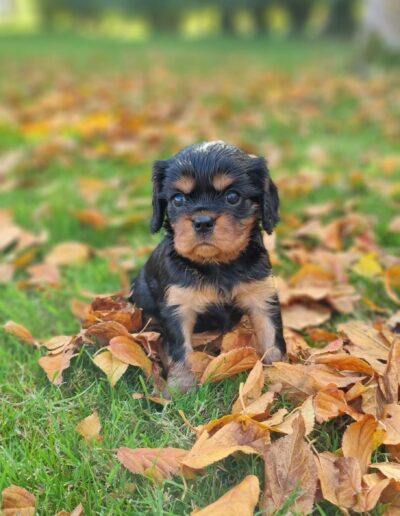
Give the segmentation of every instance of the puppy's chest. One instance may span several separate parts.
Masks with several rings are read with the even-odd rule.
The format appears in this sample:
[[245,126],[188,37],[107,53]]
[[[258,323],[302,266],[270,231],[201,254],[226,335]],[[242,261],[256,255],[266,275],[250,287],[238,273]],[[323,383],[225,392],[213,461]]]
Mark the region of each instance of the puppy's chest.
[[193,286],[188,287],[175,285],[170,286],[167,292],[166,299],[168,305],[173,306],[177,306],[186,311],[198,313],[204,313],[210,305],[234,305],[244,310],[253,310],[264,307],[266,302],[277,294],[272,275],[263,279],[238,283],[228,290],[219,289],[218,286],[210,284]]

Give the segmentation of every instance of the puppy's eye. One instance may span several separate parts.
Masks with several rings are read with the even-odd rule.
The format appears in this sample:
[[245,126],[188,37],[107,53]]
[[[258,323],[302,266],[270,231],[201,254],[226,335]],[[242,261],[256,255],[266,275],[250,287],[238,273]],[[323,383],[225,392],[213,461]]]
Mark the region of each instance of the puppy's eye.
[[172,199],[173,204],[177,207],[179,207],[183,206],[186,200],[186,196],[182,193],[177,193],[179,194],[174,195]]
[[238,204],[239,200],[240,202],[241,197],[239,193],[233,190],[229,190],[226,194],[226,200],[229,204],[234,205]]

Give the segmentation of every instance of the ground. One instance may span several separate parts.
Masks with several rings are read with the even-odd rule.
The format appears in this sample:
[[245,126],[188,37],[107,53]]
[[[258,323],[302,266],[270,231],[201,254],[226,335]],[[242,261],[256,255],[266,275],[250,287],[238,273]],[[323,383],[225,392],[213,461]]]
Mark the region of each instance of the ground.
[[[59,287],[30,288],[20,282],[27,278],[26,265],[17,268],[13,280],[0,285],[0,324],[11,319],[26,326],[38,338],[78,332],[79,324],[70,304],[86,292],[103,293],[126,289],[128,276],[132,278],[160,236],[150,236],[151,192],[150,176],[152,160],[167,156],[186,144],[205,139],[224,139],[269,158],[272,175],[282,187],[282,222],[278,235],[278,256],[281,239],[290,237],[307,206],[334,200],[336,208],[323,219],[330,221],[352,202],[356,212],[376,219],[375,232],[379,248],[395,255],[400,245],[400,233],[389,232],[388,225],[398,212],[400,167],[398,159],[398,71],[358,68],[355,50],[346,42],[252,41],[220,40],[197,42],[162,40],[139,44],[71,37],[37,37],[0,38],[0,156],[16,149],[33,153],[31,159],[22,158],[21,164],[6,179],[17,179],[0,190],[0,209],[11,209],[16,224],[37,234],[45,228],[49,238],[38,247],[32,263],[40,263],[54,245],[68,240],[89,243],[94,254],[87,263],[63,267]],[[83,503],[87,514],[188,514],[195,506],[204,507],[251,472],[263,477],[262,461],[252,456],[235,456],[213,466],[195,483],[177,478],[162,485],[132,475],[115,460],[116,447],[190,447],[195,439],[180,415],[181,410],[195,427],[229,412],[244,374],[175,398],[165,409],[144,400],[132,399],[131,393],[151,391],[142,374],[132,368],[113,389],[91,361],[90,353],[84,348],[64,376],[62,386],[51,385],[37,362],[41,353],[2,331],[0,335],[0,492],[11,483],[23,486],[37,495],[39,514],[50,515]],[[392,314],[396,305],[386,294],[381,281],[351,273],[351,282],[362,296]],[[97,409],[103,426],[101,444],[86,444],[74,430],[78,422]],[[341,428],[328,422],[312,435],[317,450],[336,450],[340,445]],[[121,274],[97,251],[117,244],[137,251]],[[297,177],[301,170],[324,181],[285,188],[283,177]],[[94,200],[81,187],[83,178],[100,178],[106,186]],[[275,268],[277,274],[287,277],[299,266],[282,256]],[[360,302],[352,316],[372,321],[371,305]],[[96,226],[81,211],[96,208],[105,216]],[[324,501],[316,507],[316,514],[340,514],[334,506]],[[337,315],[325,327],[330,329],[349,316]]]

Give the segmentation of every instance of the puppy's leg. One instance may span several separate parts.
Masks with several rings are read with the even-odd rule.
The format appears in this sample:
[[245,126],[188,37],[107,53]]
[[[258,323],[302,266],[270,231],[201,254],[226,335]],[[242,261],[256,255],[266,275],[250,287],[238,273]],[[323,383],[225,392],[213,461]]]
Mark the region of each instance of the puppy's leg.
[[182,392],[186,392],[196,384],[196,380],[193,374],[187,358],[188,354],[192,351],[191,338],[196,318],[195,313],[178,306],[168,306],[163,311],[163,320],[165,344],[164,345],[169,358],[169,368],[167,382],[169,387],[173,388],[177,388]]
[[281,361],[286,359],[286,347],[283,332],[280,305],[272,277],[267,277],[263,280],[241,283],[234,288],[235,301],[243,310],[247,312],[250,318],[256,334],[259,350],[263,357],[264,362],[269,364],[276,361]]

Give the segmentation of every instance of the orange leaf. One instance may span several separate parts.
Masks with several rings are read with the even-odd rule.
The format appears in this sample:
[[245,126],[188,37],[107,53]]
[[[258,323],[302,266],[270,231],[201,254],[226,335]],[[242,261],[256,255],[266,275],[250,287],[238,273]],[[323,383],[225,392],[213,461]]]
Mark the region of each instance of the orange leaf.
[[253,475],[247,475],[242,482],[227,492],[215,502],[208,506],[200,510],[196,510],[192,512],[192,516],[234,516],[238,515],[243,516],[253,516],[260,494],[259,479]]
[[265,489],[263,507],[268,513],[272,513],[281,508],[289,496],[299,492],[291,508],[295,512],[308,514],[312,512],[317,486],[317,471],[310,445],[304,441],[305,429],[303,418],[299,416],[293,427],[293,433],[275,441],[267,448],[264,455],[265,465]]
[[46,257],[45,261],[50,264],[64,266],[62,265],[81,264],[87,262],[90,256],[90,250],[89,246],[83,243],[79,242],[62,242],[54,247]]
[[12,321],[9,321],[5,323],[3,327],[5,331],[15,336],[24,342],[25,342],[34,346],[39,347],[40,343],[34,338],[28,329],[21,325]]
[[111,385],[113,388],[118,381],[126,371],[129,365],[125,363],[114,357],[110,351],[105,351],[94,357],[93,361],[106,375]]
[[245,383],[240,386],[239,394],[239,398],[234,404],[232,408],[232,413],[240,412],[248,405],[252,403],[260,397],[262,392],[262,389],[264,385],[264,376],[263,369],[261,361],[257,361],[250,373]]
[[211,361],[206,368],[201,379],[201,383],[207,383],[216,382],[237,374],[244,371],[252,368],[258,360],[255,349],[250,347],[239,348],[234,349],[226,353],[222,353]]
[[72,356],[73,350],[71,349],[64,352],[53,355],[48,355],[40,358],[38,362],[47,375],[49,380],[56,385],[61,384],[62,380],[62,375],[63,371],[69,367]]
[[319,423],[330,420],[344,414],[348,414],[356,420],[359,418],[360,414],[348,405],[343,391],[338,389],[335,385],[330,384],[320,390],[314,398],[314,406],[316,418]]
[[3,490],[2,495],[2,515],[7,516],[34,516],[35,512],[35,496],[30,493],[25,489],[15,485],[11,485]]
[[372,451],[382,442],[376,442],[375,435],[378,427],[378,423],[374,417],[370,415],[366,415],[360,420],[349,425],[344,432],[342,442],[342,449],[344,457],[352,457],[356,459],[360,466],[360,470],[362,474],[366,473],[371,460]]
[[175,448],[140,448],[134,449],[123,447],[118,449],[117,458],[130,472],[150,477],[156,480],[163,479],[171,479],[172,476],[180,474],[181,470],[181,463],[187,454],[186,450]]
[[380,422],[383,427],[386,433],[383,443],[389,445],[395,445],[400,444],[400,405],[396,404],[388,404],[384,407]]
[[95,337],[103,344],[108,344],[114,337],[125,336],[129,335],[128,330],[121,324],[115,321],[109,320],[111,321],[97,323],[92,325],[86,331],[86,335]]
[[91,440],[101,441],[102,437],[100,436],[100,432],[102,427],[100,421],[97,410],[90,415],[85,418],[77,425],[76,430],[86,441],[93,441]]
[[135,342],[132,337],[122,336],[118,336],[111,339],[108,348],[115,357],[124,363],[142,368],[149,377],[152,371],[152,363],[146,355],[140,345]]
[[321,325],[330,319],[331,315],[331,310],[326,306],[314,303],[310,303],[306,305],[297,302],[282,308],[283,325],[288,328],[295,330],[301,330],[308,327]]

